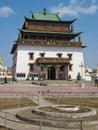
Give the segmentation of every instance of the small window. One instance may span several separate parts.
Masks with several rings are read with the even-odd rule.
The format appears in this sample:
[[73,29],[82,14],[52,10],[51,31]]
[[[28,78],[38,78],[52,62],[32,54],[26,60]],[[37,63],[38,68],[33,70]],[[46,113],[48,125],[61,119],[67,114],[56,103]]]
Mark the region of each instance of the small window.
[[37,39],[37,36],[35,35],[30,35],[30,39],[35,40]]
[[25,77],[25,73],[17,73],[17,77]]
[[40,53],[40,56],[43,57],[45,56],[45,53]]
[[33,64],[29,64],[29,70],[30,72],[34,71],[34,65]]
[[34,53],[29,53],[29,60],[34,60]]
[[40,40],[45,40],[45,36],[43,35],[39,35],[38,38]]
[[70,64],[69,67],[69,71],[72,71],[72,64]]
[[52,36],[47,36],[47,40],[53,40],[55,38]]
[[60,69],[60,71],[64,71],[64,66],[61,66]]
[[58,36],[57,37],[56,35],[55,40],[62,41],[62,37]]
[[70,61],[71,59],[72,61],[72,54],[67,54]]
[[28,35],[26,35],[25,34],[24,39],[28,39]]
[[62,57],[62,53],[57,53],[58,58],[59,57]]

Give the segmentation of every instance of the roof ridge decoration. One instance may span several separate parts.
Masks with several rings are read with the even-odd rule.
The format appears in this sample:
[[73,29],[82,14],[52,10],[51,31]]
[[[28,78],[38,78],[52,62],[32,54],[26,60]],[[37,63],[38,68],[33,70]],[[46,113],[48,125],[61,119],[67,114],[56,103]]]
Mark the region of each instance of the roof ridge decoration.
[[58,15],[58,13],[47,13],[46,8],[44,8],[42,13],[38,12],[29,11],[32,13],[32,19],[39,20],[43,20],[56,21],[61,21],[61,20]]

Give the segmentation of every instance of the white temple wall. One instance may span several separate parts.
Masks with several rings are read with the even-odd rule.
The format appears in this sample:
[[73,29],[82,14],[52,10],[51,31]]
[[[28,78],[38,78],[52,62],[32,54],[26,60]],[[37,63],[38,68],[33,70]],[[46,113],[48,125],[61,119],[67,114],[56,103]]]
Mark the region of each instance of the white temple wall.
[[[83,77],[84,79],[84,72],[81,68],[80,66],[82,62],[84,64],[83,56],[83,52],[81,51],[83,51],[81,47],[80,48],[78,47],[68,47],[52,46],[36,46],[32,45],[34,46],[28,45],[20,45],[18,46],[17,57],[16,72],[17,73],[26,73],[26,77],[28,75],[29,69],[29,65],[27,64],[32,63],[34,63],[37,58],[40,57],[40,53],[45,53],[45,57],[58,57],[57,54],[58,53],[62,53],[62,57],[64,58],[68,58],[68,55],[66,54],[72,54],[72,61],[70,61],[72,65],[72,71],[69,71],[69,74],[71,74],[72,79],[76,79],[77,73],[80,72],[80,73]],[[29,58],[29,53],[32,53],[30,52],[34,53],[34,61],[30,61]]]

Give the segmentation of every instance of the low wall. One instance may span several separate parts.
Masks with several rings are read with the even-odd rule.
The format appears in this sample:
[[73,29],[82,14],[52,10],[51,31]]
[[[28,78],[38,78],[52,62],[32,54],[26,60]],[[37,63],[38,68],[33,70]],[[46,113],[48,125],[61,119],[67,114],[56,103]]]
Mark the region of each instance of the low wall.
[[[35,113],[42,116],[56,117],[58,117],[67,118],[65,117],[69,118],[73,119],[71,118],[75,119],[73,118],[79,118],[91,116],[96,115],[97,112],[95,108],[86,107],[84,108],[88,108],[91,110],[89,112],[75,113],[77,112],[73,113],[62,113],[52,112],[48,112],[40,110],[38,109],[41,107],[37,107],[37,108],[33,110],[33,113]],[[45,107],[45,106],[44,105],[44,107]],[[46,107],[47,107],[47,106],[46,105]]]

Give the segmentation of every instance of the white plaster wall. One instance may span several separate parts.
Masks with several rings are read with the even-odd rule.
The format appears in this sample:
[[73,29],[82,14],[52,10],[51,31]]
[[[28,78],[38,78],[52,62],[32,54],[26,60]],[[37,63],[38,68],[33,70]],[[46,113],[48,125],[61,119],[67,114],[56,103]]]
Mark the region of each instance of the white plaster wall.
[[[32,62],[30,61],[29,60],[29,52],[33,52],[34,54],[34,62],[36,59],[37,58],[41,56],[38,54],[46,52],[45,53],[45,57],[58,57],[57,54],[58,53],[62,53],[62,57],[66,58],[68,53],[74,54],[72,55],[72,59],[71,63],[73,64],[73,68],[72,70],[74,71],[70,71],[69,74],[71,74],[72,78],[75,79],[76,79],[77,73],[80,72],[82,76],[82,74],[81,67],[79,66],[82,62],[84,64],[82,48],[76,47],[67,47],[51,46],[42,46],[26,45],[19,45],[18,47],[17,58],[17,62],[16,73],[22,73],[26,72],[24,73],[28,74],[29,68],[28,63]],[[84,71],[83,73],[83,79],[84,77]]]
[[17,60],[16,73],[26,73],[27,75],[28,71],[28,61],[29,57],[27,56],[29,56],[26,50],[25,51],[26,47],[25,49],[23,47],[19,46],[18,47],[17,56]]

